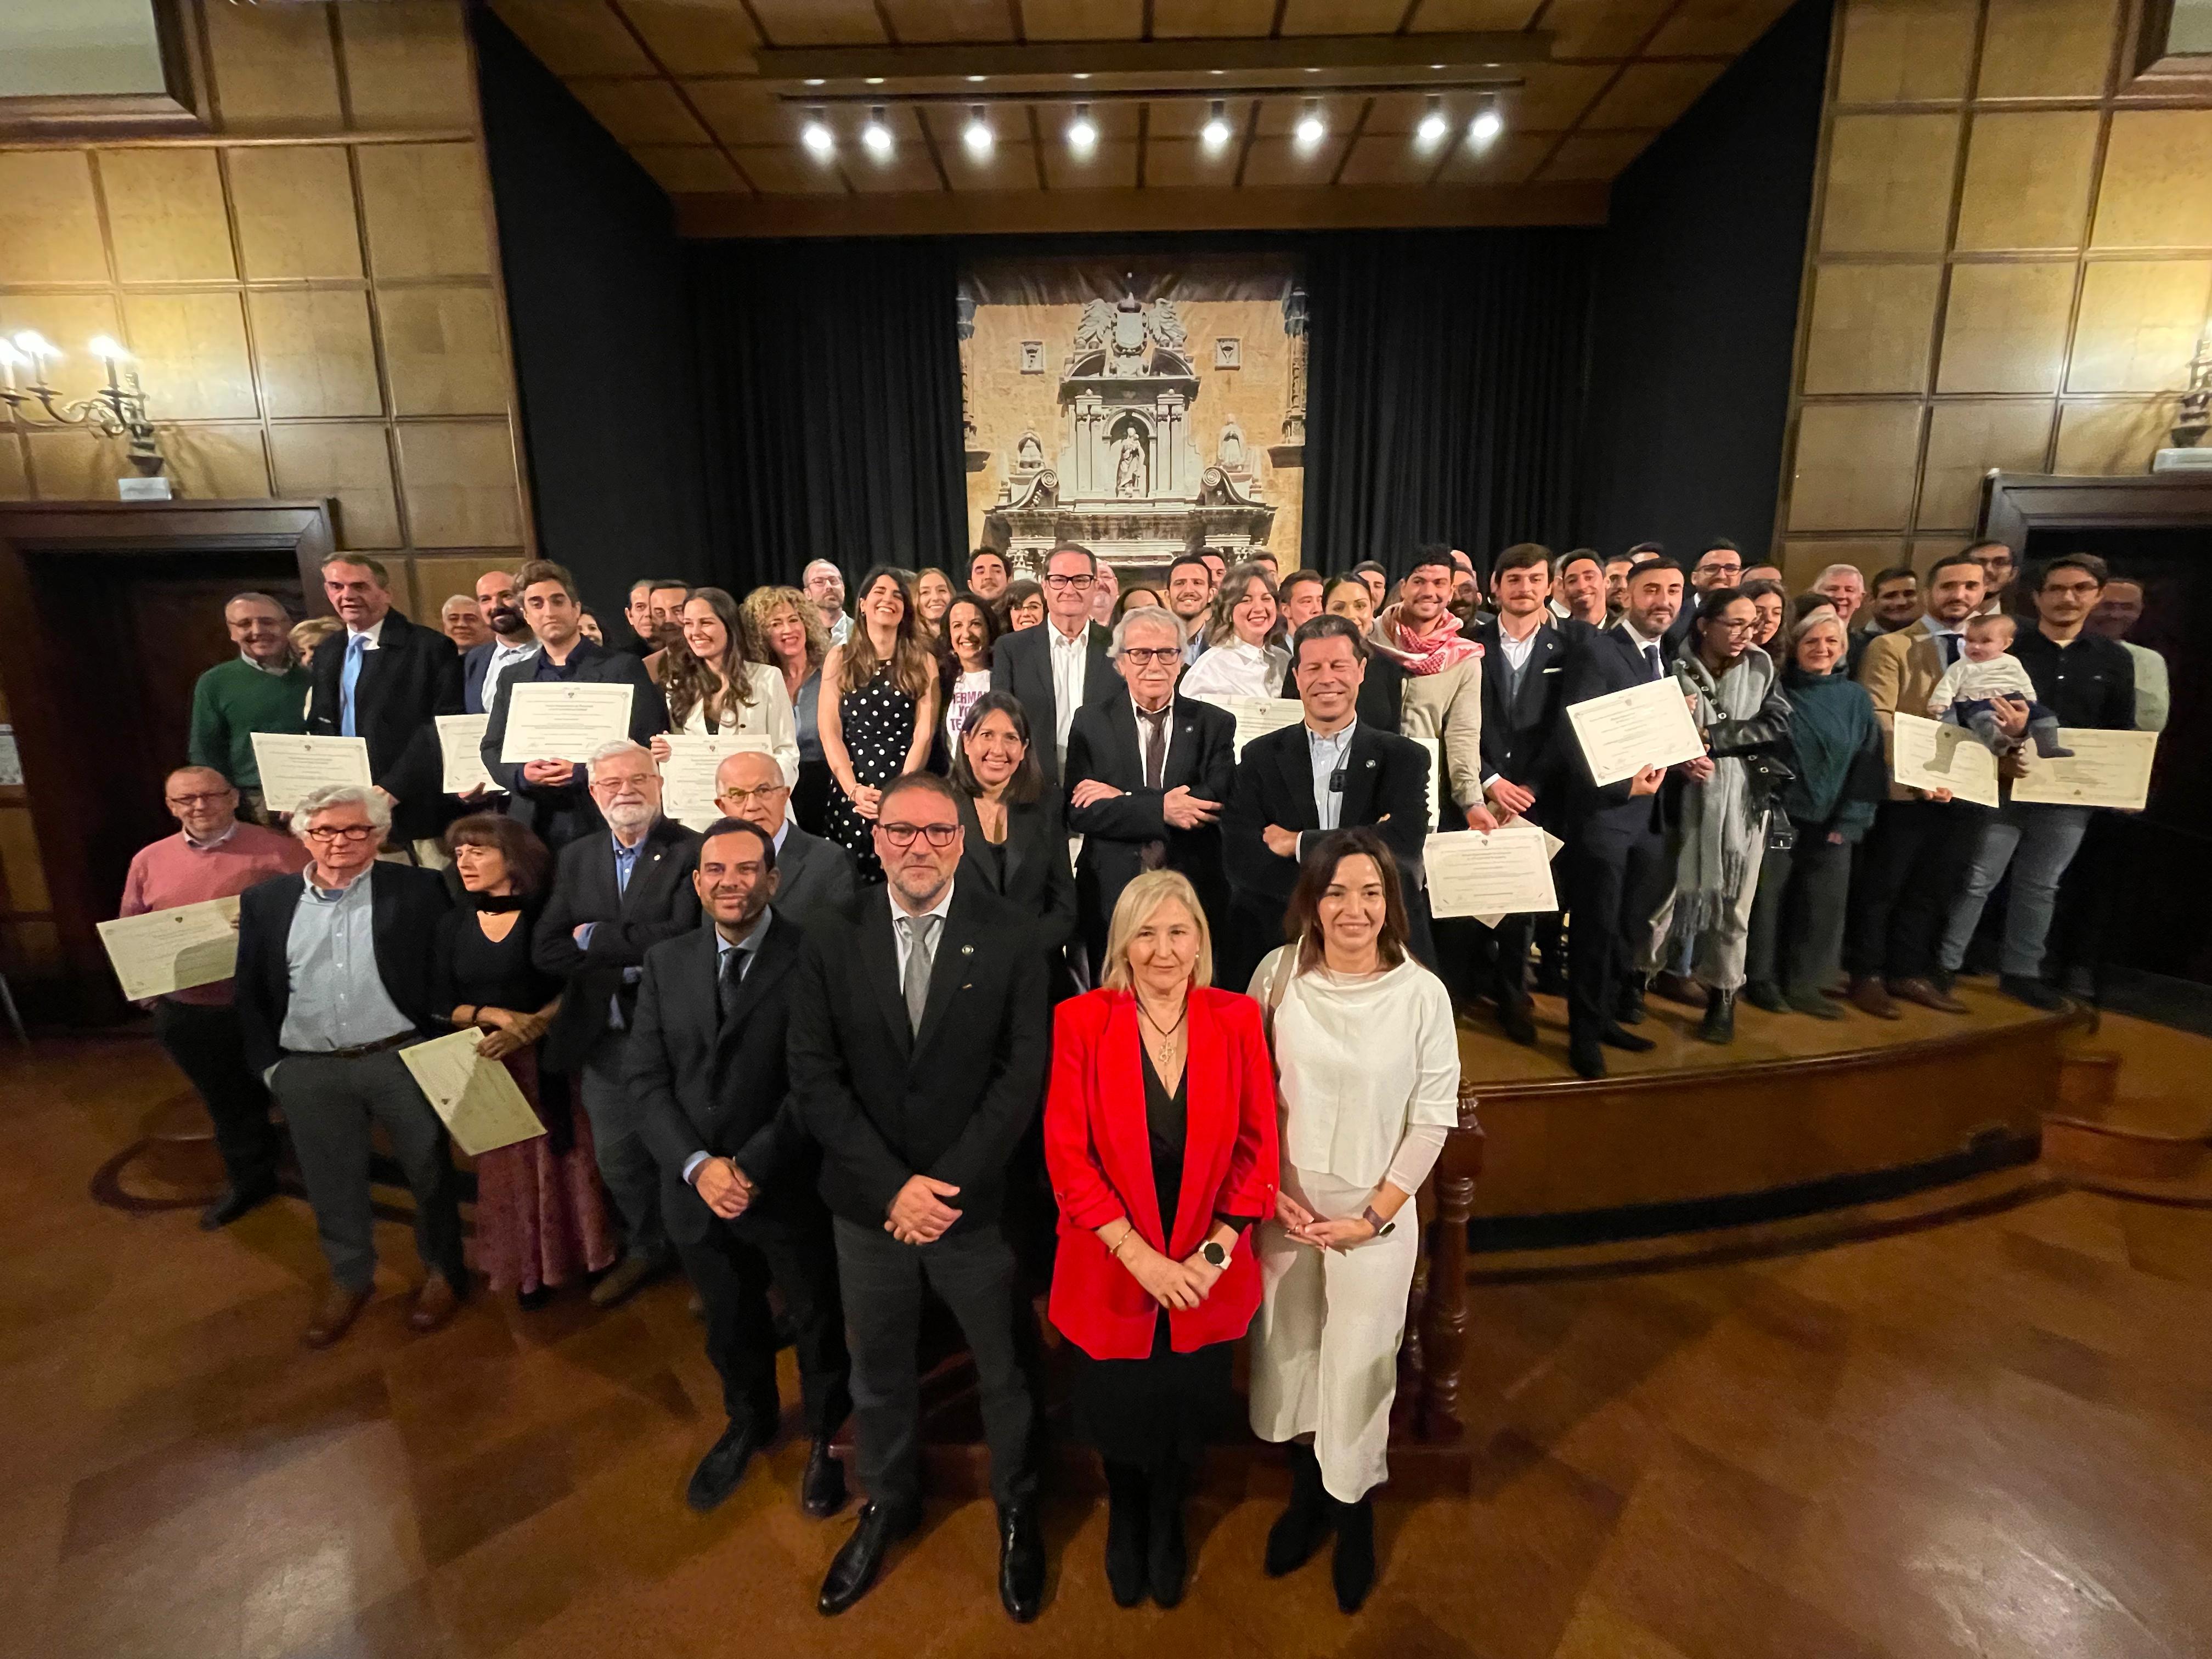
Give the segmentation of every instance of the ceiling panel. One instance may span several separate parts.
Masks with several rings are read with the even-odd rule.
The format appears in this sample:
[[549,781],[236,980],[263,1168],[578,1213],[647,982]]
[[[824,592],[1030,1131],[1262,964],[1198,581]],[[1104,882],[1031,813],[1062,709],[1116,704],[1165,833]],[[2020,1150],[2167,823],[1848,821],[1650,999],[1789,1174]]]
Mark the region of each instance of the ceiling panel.
[[1144,157],[1144,176],[1146,187],[1226,186],[1234,184],[1240,145],[1234,141],[1216,151],[1208,151],[1194,138],[1153,139],[1146,144]]
[[1007,0],[881,0],[881,9],[901,45],[1012,40],[1011,13]]
[[[735,144],[781,143],[798,147],[804,118],[800,111],[781,102],[762,88],[742,82],[700,81],[686,83],[687,93],[717,135],[726,142]],[[847,137],[858,131],[860,112],[850,109],[836,112],[830,122]]]
[[1644,35],[1670,8],[1674,0],[1556,0],[1543,14],[1543,27],[1555,32],[1553,56],[1561,58],[1615,58],[1631,55]]
[[1401,135],[1364,135],[1356,141],[1338,179],[1342,185],[1405,185],[1425,184],[1435,171],[1441,155],[1437,150],[1425,150],[1406,142]]
[[1017,0],[1026,38],[1032,40],[1057,40],[1141,38],[1143,21],[1142,6],[1126,0]]
[[1468,33],[1496,31],[1516,32],[1534,26],[1534,20],[1544,7],[1545,0],[1420,0],[1407,27],[1410,33]]
[[1088,157],[1078,155],[1061,143],[1047,143],[1042,150],[1048,185],[1052,191],[1135,187],[1138,182],[1139,145],[1132,140],[1101,139]]
[[1340,34],[1385,34],[1395,33],[1406,9],[1407,0],[1286,0],[1279,33],[1285,36]]
[[[1276,0],[1153,0],[1153,39],[1267,36],[1272,30]],[[1125,0],[1125,3],[1135,6],[1138,0]]]
[[849,193],[836,162],[823,164],[799,148],[787,146],[757,146],[733,149],[733,154],[759,191],[765,195],[826,195],[844,196]]
[[1516,184],[1526,181],[1557,140],[1557,135],[1507,131],[1481,149],[1463,143],[1455,147],[1438,175],[1438,182],[1449,185]]
[[677,76],[750,72],[754,65],[752,53],[760,40],[741,0],[617,0],[622,10],[665,69]]
[[1351,142],[1348,133],[1338,131],[1308,149],[1288,138],[1259,138],[1255,140],[1245,157],[1243,183],[1255,186],[1324,185],[1331,180]]
[[1684,112],[1719,75],[1723,66],[1717,63],[1631,64],[1589,112],[1583,125],[1595,129],[1664,127]]
[[571,91],[611,134],[625,145],[708,143],[712,137],[695,118],[673,85],[659,79],[611,82],[580,81],[571,82]]
[[744,183],[719,148],[703,146],[632,145],[629,152],[666,191],[672,194],[718,193],[744,191]]
[[751,9],[769,43],[778,46],[882,44],[885,39],[872,0],[750,0]]
[[493,0],[493,10],[556,75],[632,73],[642,75],[653,73],[652,63],[607,0]]
[[[1502,94],[1501,105],[1511,125],[1531,130],[1556,130],[1570,126],[1606,85],[1614,71],[1609,67],[1596,65],[1535,64],[1526,68],[1523,85]],[[1467,100],[1454,100],[1455,105],[1464,108]]]
[[1789,7],[1790,0],[1689,0],[1662,27],[1650,49],[1652,56],[1713,55],[1732,58],[1748,49]]
[[1604,180],[1614,178],[1657,136],[1656,131],[1604,131],[1569,135],[1556,155],[1535,175],[1540,181]]

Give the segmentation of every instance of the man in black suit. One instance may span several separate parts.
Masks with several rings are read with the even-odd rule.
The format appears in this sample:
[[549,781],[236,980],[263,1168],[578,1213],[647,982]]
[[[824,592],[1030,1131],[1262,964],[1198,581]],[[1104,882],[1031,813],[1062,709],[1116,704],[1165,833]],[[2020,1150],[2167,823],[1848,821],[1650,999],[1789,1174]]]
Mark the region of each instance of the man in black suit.
[[775,854],[776,915],[804,929],[823,915],[841,911],[856,894],[856,877],[852,857],[839,842],[811,835],[797,825],[788,813],[791,789],[774,757],[764,752],[742,751],[726,756],[717,767],[715,804],[727,816],[752,823],[770,839]]
[[1225,916],[1226,892],[1222,873],[1218,812],[1228,794],[1235,763],[1233,716],[1212,704],[1174,696],[1182,663],[1182,629],[1173,614],[1155,605],[1129,610],[1116,628],[1110,655],[1125,684],[1121,693],[1079,713],[1071,728],[1065,777],[1068,788],[1067,828],[1085,838],[1075,871],[1079,926],[1094,979],[1102,970],[1109,922],[1123,887],[1146,868],[1174,868],[1189,878],[1210,917]]
[[532,561],[514,573],[523,614],[540,644],[537,653],[514,665],[498,678],[487,700],[490,714],[481,750],[484,768],[512,796],[509,815],[531,828],[554,850],[604,828],[580,769],[568,759],[540,759],[513,763],[501,759],[514,690],[524,684],[621,684],[630,688],[629,738],[641,746],[670,728],[665,699],[635,656],[593,643],[580,632],[581,611],[573,580],[565,568],[545,561]]
[[1090,601],[1097,562],[1088,549],[1070,545],[1055,548],[1047,560],[1043,579],[1047,612],[1045,624],[1001,636],[993,649],[992,690],[1010,692],[1022,702],[1034,735],[1033,752],[1048,787],[1058,790],[1077,709],[1104,703],[1121,684],[1109,654],[1111,635],[1089,618]]
[[[1601,1044],[1632,1052],[1649,1050],[1652,1042],[1624,1028],[1644,1018],[1642,979],[1635,968],[1653,917],[1674,879],[1663,833],[1662,769],[1647,767],[1632,777],[1598,787],[1571,729],[1561,732],[1558,780],[1565,883],[1569,928],[1570,1058],[1577,1073],[1589,1079],[1606,1075]],[[1682,603],[1683,575],[1679,565],[1657,558],[1639,563],[1629,573],[1626,611],[1620,623],[1579,636],[1563,673],[1562,708],[1667,677],[1665,639]],[[1687,763],[1710,775],[1710,759]]]
[[470,714],[488,713],[487,693],[509,667],[537,653],[538,643],[522,612],[513,572],[502,569],[485,572],[474,585],[478,605],[492,636],[463,654],[465,711]]
[[659,1164],[666,1226],[705,1309],[707,1352],[723,1382],[727,1427],[693,1473],[686,1501],[703,1514],[733,1492],[753,1454],[774,1438],[780,1423],[775,1326],[766,1293],[774,1281],[793,1327],[810,1453],[800,1487],[804,1511],[820,1519],[843,1505],[846,1482],[829,1442],[849,1409],[848,1374],[828,1212],[817,1193],[818,1158],[790,1105],[786,1039],[804,935],[772,902],[780,892],[781,866],[772,840],[757,823],[729,817],[704,831],[692,882],[708,924],[646,953],[625,1069],[644,1136]]
[[964,848],[956,795],[942,778],[909,772],[885,786],[873,835],[889,882],[811,932],[791,1017],[790,1061],[793,1094],[808,1131],[823,1149],[822,1190],[831,1211],[852,1358],[860,1471],[870,1500],[826,1577],[817,1604],[824,1614],[842,1613],[872,1586],[890,1544],[917,1525],[921,1507],[920,1395],[915,1355],[926,1285],[956,1316],[973,1354],[1000,1528],[1000,1600],[1018,1622],[1035,1617],[1043,1589],[1044,1560],[1029,1444],[1036,1411],[1016,1340],[1015,1258],[1000,1225],[1010,1156],[1036,1111],[1044,1085],[1048,1038],[1048,990],[1032,923],[1015,908],[955,876]]
[[[1535,544],[1520,544],[1503,550],[1493,563],[1492,577],[1498,615],[1478,625],[1474,635],[1482,647],[1481,784],[1486,803],[1501,824],[1522,817],[1541,826],[1552,820],[1559,744],[1572,742],[1571,734],[1559,732],[1567,640],[1563,629],[1582,629],[1581,623],[1555,623],[1549,607],[1550,562],[1547,550]],[[1497,928],[1494,993],[1500,1024],[1513,1042],[1532,1046],[1537,1038],[1529,1007],[1528,959],[1538,919],[1533,913],[1504,917]]]
[[240,896],[235,995],[247,1065],[275,1094],[289,1127],[332,1281],[303,1336],[308,1346],[326,1347],[345,1332],[370,1297],[376,1262],[369,1179],[372,1128],[384,1129],[413,1192],[416,1249],[428,1273],[408,1319],[416,1331],[434,1330],[452,1316],[468,1285],[446,1128],[400,1058],[399,1048],[430,1036],[441,1022],[429,1005],[438,923],[448,906],[444,879],[436,872],[375,859],[392,822],[382,795],[355,785],[310,791],[296,805],[292,824],[312,857],[305,874],[273,877]]
[[418,625],[392,609],[386,568],[374,558],[339,553],[325,561],[321,572],[326,597],[346,630],[318,649],[310,667],[311,688],[307,730],[315,736],[357,736],[366,739],[372,781],[391,799],[393,833],[403,842],[436,836],[457,810],[443,790],[443,763],[434,716],[464,713],[460,657],[450,640],[437,629]]
[[671,1255],[659,1199],[660,1177],[625,1082],[626,1052],[645,953],[656,944],[696,930],[700,908],[691,878],[698,858],[698,837],[660,815],[661,781],[648,750],[626,741],[606,747],[588,763],[592,800],[608,828],[571,842],[559,854],[553,885],[532,941],[532,957],[540,970],[564,980],[567,988],[544,1048],[544,1064],[579,1079],[579,1092],[592,1127],[597,1165],[629,1229],[626,1258],[594,1286],[592,1300],[599,1306],[614,1306],[665,1268]]
[[1293,659],[1304,717],[1302,722],[1249,741],[1239,762],[1221,821],[1224,864],[1231,895],[1224,986],[1245,987],[1267,952],[1283,942],[1283,918],[1297,878],[1306,836],[1344,828],[1374,827],[1398,858],[1414,954],[1434,968],[1421,857],[1431,820],[1427,804],[1431,766],[1427,751],[1408,739],[1360,723],[1355,713],[1368,648],[1352,620],[1326,613],[1304,624],[1293,637]]

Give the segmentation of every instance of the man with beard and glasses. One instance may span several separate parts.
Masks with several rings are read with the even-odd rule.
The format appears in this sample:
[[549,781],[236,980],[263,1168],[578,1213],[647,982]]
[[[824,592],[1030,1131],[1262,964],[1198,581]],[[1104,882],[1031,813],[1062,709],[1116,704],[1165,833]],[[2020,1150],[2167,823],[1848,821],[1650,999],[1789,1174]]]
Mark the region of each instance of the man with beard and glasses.
[[213,770],[239,792],[240,809],[255,822],[266,822],[252,736],[253,732],[299,733],[306,730],[305,706],[311,682],[307,669],[297,661],[289,644],[290,619],[276,599],[252,591],[234,596],[224,607],[224,623],[238,656],[207,670],[194,684],[187,754],[191,764]]
[[491,637],[467,653],[463,662],[465,708],[470,714],[487,714],[486,688],[495,688],[503,674],[514,665],[537,654],[539,644],[522,611],[513,572],[504,569],[484,572],[475,583],[476,596]]
[[853,627],[853,617],[845,611],[846,584],[840,568],[824,558],[811,561],[803,570],[801,589],[816,610],[831,646],[842,645],[848,639]]

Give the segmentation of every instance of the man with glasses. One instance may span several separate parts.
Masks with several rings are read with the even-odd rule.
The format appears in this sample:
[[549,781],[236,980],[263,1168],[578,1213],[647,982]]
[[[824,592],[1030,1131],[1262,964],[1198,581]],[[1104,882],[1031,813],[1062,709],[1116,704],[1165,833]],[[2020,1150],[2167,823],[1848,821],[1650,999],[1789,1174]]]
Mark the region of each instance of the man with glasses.
[[822,1194],[830,1208],[851,1356],[860,1471],[870,1499],[827,1575],[817,1605],[824,1615],[843,1612],[871,1588],[893,1542],[912,1532],[921,1519],[920,1386],[916,1355],[926,1286],[957,1319],[973,1356],[999,1518],[1001,1604],[1020,1623],[1036,1617],[1043,1591],[1044,1559],[1030,1444],[1036,1411],[1018,1350],[1015,1260],[1000,1221],[1012,1152],[1036,1113],[1045,1081],[1049,1020],[1048,977],[1034,969],[1041,948],[1031,921],[977,884],[955,882],[964,845],[957,796],[944,779],[918,771],[886,785],[872,836],[888,881],[811,933],[792,1009],[789,1058],[793,1097],[807,1130],[823,1150]]
[[236,989],[246,1062],[270,1090],[284,1113],[332,1281],[303,1335],[307,1346],[325,1347],[343,1335],[370,1297],[376,1263],[370,1185],[373,1129],[383,1130],[412,1191],[417,1253],[428,1273],[407,1320],[416,1332],[435,1330],[453,1316],[468,1286],[447,1130],[397,1052],[435,1033],[444,1024],[432,1005],[440,922],[449,905],[440,872],[376,860],[392,817],[381,793],[356,786],[331,786],[309,792],[296,804],[291,823],[311,858],[304,874],[269,878],[241,895]]
[[1077,709],[1100,704],[1121,685],[1109,654],[1111,635],[1090,619],[1090,600],[1097,563],[1090,550],[1072,544],[1055,548],[1047,560],[1043,579],[1047,611],[1046,626],[1018,631],[1001,638],[993,649],[992,690],[1009,692],[1022,702],[1037,740],[1033,751],[1048,788],[1057,789]]
[[592,1127],[597,1166],[629,1230],[626,1257],[593,1287],[592,1300],[602,1308],[617,1304],[665,1269],[672,1257],[660,1207],[659,1172],[643,1138],[623,1074],[643,957],[650,946],[696,930],[701,912],[691,879],[698,858],[699,837],[661,815],[662,783],[648,749],[625,739],[603,747],[587,763],[591,799],[605,828],[572,841],[559,853],[550,896],[533,936],[532,958],[538,969],[566,982],[561,1005],[544,1047],[543,1064],[579,1079],[579,1092]]
[[[206,1104],[227,1176],[226,1191],[200,1215],[203,1231],[225,1226],[276,1194],[279,1138],[270,1121],[267,1091],[246,1062],[232,980],[226,979],[168,993],[147,1003],[157,1040]],[[307,860],[301,842],[293,836],[237,820],[240,795],[218,771],[205,766],[189,766],[173,772],[165,782],[165,805],[179,826],[179,833],[143,848],[131,860],[118,912],[122,917],[238,896],[266,878],[299,873]]]
[[214,770],[237,787],[247,817],[265,824],[252,737],[255,732],[297,733],[306,731],[304,709],[310,685],[308,670],[296,659],[289,642],[290,618],[276,598],[251,591],[235,595],[223,607],[224,623],[239,655],[207,670],[194,684],[186,758],[194,765]]
[[805,928],[821,916],[844,908],[856,894],[856,876],[851,855],[840,843],[804,831],[788,815],[790,790],[773,755],[742,750],[726,757],[717,768],[715,805],[730,817],[751,823],[769,838],[775,855],[776,914]]
[[[844,644],[850,635],[854,620],[843,609],[846,595],[846,582],[839,568],[826,559],[810,561],[802,572],[802,592],[814,606],[832,647]],[[680,632],[676,643],[682,644]]]

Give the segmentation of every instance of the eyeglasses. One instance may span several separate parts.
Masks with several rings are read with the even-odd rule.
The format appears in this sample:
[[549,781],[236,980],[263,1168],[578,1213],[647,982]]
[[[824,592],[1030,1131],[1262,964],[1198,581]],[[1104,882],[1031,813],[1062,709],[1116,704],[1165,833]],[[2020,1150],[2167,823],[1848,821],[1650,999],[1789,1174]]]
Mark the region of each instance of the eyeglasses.
[[924,836],[931,847],[940,850],[949,848],[960,832],[958,824],[935,824],[923,825],[884,823],[878,825],[878,831],[892,847],[903,848],[912,845],[917,836]]
[[1124,659],[1140,666],[1149,664],[1169,665],[1181,657],[1181,647],[1142,648],[1125,647],[1121,654]]
[[758,802],[765,805],[778,797],[790,793],[790,787],[781,784],[763,785],[751,789],[726,789],[716,796],[717,801],[740,807],[750,802]]
[[1052,589],[1087,588],[1094,585],[1097,578],[1091,574],[1076,575],[1060,574],[1048,574],[1042,578],[1042,586]]
[[327,844],[341,842],[356,843],[370,840],[378,835],[378,831],[370,825],[350,825],[340,827],[310,828],[303,832],[306,839]]
[[229,799],[233,792],[227,789],[222,791],[167,795],[167,799],[171,806],[186,807],[219,803]]

